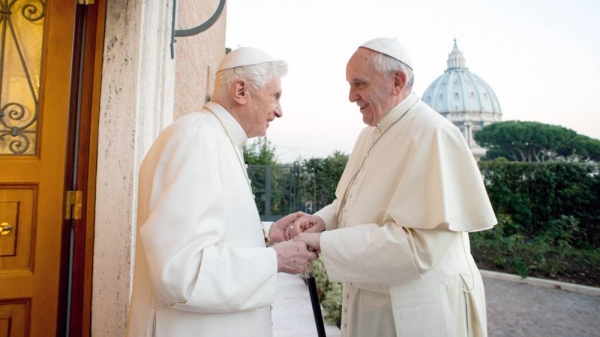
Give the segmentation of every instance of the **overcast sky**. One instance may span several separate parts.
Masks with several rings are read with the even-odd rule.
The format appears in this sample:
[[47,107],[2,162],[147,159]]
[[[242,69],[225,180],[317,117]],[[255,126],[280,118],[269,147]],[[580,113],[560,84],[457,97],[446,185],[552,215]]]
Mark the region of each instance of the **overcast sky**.
[[290,71],[282,80],[282,104],[284,116],[271,124],[267,136],[277,148],[278,162],[290,162],[299,158],[324,157],[338,150],[349,154],[360,131],[364,126],[358,107],[348,101],[348,85],[345,79],[346,62],[361,43],[376,37],[396,38],[411,52],[415,70],[414,92],[421,96],[429,85],[446,70],[446,61],[456,37],[459,49],[464,53],[467,68],[490,84],[499,99],[504,120],[536,121],[568,127],[580,133],[600,140],[600,0],[518,0],[487,1],[465,0],[424,0],[418,1],[378,0],[228,0],[226,47],[250,46],[262,49],[274,57],[287,60]]

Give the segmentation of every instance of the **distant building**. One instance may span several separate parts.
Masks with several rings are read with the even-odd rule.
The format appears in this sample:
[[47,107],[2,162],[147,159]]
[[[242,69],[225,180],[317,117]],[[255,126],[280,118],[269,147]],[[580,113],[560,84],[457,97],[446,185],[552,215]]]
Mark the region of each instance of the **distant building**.
[[472,73],[466,68],[463,53],[457,47],[456,39],[454,39],[454,46],[447,60],[447,68],[444,73],[429,85],[422,97],[423,101],[439,113],[448,119],[461,130],[473,154],[477,160],[486,153],[486,149],[481,147],[475,142],[473,135],[477,131],[490,124],[501,121],[502,112],[496,95],[490,86],[480,77]]

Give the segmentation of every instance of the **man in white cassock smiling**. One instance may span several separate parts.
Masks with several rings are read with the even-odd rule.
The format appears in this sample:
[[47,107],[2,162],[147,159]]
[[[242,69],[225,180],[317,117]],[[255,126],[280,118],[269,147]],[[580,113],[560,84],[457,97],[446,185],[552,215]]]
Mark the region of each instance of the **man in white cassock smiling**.
[[[264,136],[269,123],[283,114],[280,105],[281,87],[280,78],[287,73],[287,62],[275,60],[261,50],[245,47],[230,52],[221,62],[217,70],[213,97],[201,111],[185,115],[161,132],[142,163],[139,175],[138,227],[133,292],[129,314],[127,337],[207,337],[272,336],[271,305],[275,298],[277,272],[300,273],[317,257],[304,242],[287,241],[267,247],[268,238],[264,232],[254,200],[241,148],[249,137]],[[281,219],[285,225],[297,218],[297,214]],[[281,223],[274,223],[273,228],[282,227]],[[275,234],[274,242],[283,240]]]
[[364,123],[368,125],[360,134],[338,185],[334,202],[312,215],[306,215],[284,229],[280,229],[288,239],[295,237],[320,252],[330,281],[343,282],[342,336],[353,337],[463,337],[487,335],[485,294],[481,277],[470,252],[468,232],[492,228],[497,222],[475,161],[460,131],[450,122],[421,101],[412,90],[414,79],[412,61],[406,49],[395,39],[379,38],[363,43],[347,63],[346,77],[350,86],[349,99],[359,106]]

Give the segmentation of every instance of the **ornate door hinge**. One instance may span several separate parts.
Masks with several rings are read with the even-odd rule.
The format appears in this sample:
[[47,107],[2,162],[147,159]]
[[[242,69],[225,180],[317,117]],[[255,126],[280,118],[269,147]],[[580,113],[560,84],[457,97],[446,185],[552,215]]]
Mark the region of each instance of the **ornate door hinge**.
[[74,219],[75,220],[80,220],[82,216],[82,191],[67,191],[65,205],[65,218],[68,220]]

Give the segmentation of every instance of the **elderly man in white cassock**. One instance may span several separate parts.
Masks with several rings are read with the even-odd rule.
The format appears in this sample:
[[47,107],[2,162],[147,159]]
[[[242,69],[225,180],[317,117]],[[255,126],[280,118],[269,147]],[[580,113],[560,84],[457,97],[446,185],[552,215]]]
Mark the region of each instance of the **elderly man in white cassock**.
[[475,161],[459,129],[420,100],[412,90],[414,79],[412,61],[406,49],[395,39],[379,38],[365,43],[358,48],[347,64],[346,77],[350,86],[349,99],[359,106],[364,123],[368,125],[360,134],[338,185],[334,202],[312,215],[307,215],[279,227],[288,239],[296,236],[320,252],[330,281],[343,282],[342,336],[355,337],[375,336],[382,337],[463,337],[487,335],[485,294],[481,276],[470,252],[468,232],[492,228],[497,222]]
[[[133,292],[128,320],[127,337],[207,337],[272,336],[271,305],[275,298],[277,272],[300,273],[318,256],[309,250],[304,242],[286,241],[267,248],[268,238],[264,232],[252,193],[241,148],[248,138],[265,135],[270,122],[281,116],[281,77],[287,73],[287,63],[272,58],[261,50],[245,47],[230,52],[221,62],[217,70],[213,97],[201,111],[187,114],[162,131],[142,162],[139,175],[138,225]],[[283,219],[286,223],[298,217],[293,215]],[[282,241],[275,233],[273,241]]]

